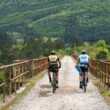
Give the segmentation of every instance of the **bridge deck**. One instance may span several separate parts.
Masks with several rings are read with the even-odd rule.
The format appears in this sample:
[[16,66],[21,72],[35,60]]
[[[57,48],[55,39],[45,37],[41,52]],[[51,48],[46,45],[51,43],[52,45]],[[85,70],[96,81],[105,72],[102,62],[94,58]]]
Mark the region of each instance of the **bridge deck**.
[[60,69],[60,73],[59,77],[60,81],[59,84],[60,88],[57,90],[55,94],[52,94],[52,90],[50,84],[49,85],[47,74],[40,80],[28,94],[27,96],[26,96],[20,101],[16,104],[11,107],[10,110],[110,110],[110,107],[105,103],[103,98],[99,93],[97,89],[92,83],[91,81],[89,82],[87,90],[87,93],[83,93],[83,91],[79,89],[79,80],[78,73],[75,68],[75,64],[71,58],[72,57],[64,57],[62,60],[62,68]]

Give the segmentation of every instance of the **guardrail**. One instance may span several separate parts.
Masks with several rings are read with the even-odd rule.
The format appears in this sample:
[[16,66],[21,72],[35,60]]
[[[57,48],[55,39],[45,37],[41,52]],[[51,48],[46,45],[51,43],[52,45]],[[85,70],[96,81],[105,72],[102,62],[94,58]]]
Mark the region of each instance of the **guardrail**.
[[3,99],[3,101],[5,101],[5,97],[6,95],[10,95],[14,93],[16,93],[17,90],[25,84],[27,79],[35,75],[41,71],[45,70],[47,68],[48,62],[47,58],[42,58],[40,59],[36,59],[28,60],[21,62],[8,65],[2,66],[0,68],[0,74],[1,72],[4,76],[4,80],[0,83],[0,94],[2,95]]
[[6,95],[5,91],[6,87],[4,86],[6,86],[5,82],[2,82],[0,85],[0,91],[1,89],[0,93],[2,93],[2,98],[4,103],[5,101],[5,95]]
[[110,61],[101,61],[95,60],[91,60],[90,69],[92,74],[98,78],[100,79],[100,84],[103,84],[105,87],[110,88]]

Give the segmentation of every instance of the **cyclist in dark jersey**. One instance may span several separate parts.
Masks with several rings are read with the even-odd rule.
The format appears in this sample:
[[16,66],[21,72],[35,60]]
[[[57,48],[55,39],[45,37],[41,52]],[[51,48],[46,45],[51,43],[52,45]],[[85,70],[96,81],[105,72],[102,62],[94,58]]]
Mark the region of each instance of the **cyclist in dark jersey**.
[[51,76],[50,72],[54,69],[55,69],[58,71],[56,72],[57,76],[57,80],[56,78],[57,82],[57,88],[58,86],[58,78],[59,74],[58,76],[59,68],[61,68],[61,63],[59,57],[57,56],[55,51],[52,51],[48,57],[48,75],[50,83],[51,81]]

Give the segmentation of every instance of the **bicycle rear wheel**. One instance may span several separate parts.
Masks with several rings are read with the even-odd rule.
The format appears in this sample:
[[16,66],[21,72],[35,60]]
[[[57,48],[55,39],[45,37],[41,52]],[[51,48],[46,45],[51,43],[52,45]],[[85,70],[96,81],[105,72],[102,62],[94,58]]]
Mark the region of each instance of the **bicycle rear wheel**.
[[57,83],[56,78],[57,77],[55,72],[53,72],[53,76],[52,87],[52,92],[55,93],[57,87],[56,86]]
[[86,92],[87,86],[84,85],[84,92]]
[[87,90],[87,83],[85,75],[85,72],[83,75],[83,89],[85,93]]

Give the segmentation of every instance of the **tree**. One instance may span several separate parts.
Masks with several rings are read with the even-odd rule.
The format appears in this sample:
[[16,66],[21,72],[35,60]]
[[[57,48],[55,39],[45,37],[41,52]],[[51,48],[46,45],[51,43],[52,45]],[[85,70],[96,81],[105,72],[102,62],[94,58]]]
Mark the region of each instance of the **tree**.
[[69,44],[75,43],[73,44],[77,45],[80,40],[78,33],[79,33],[78,26],[79,28],[77,18],[73,16],[69,16],[65,26],[64,40],[64,41]]
[[[14,57],[12,57],[13,51],[12,52],[12,47],[14,43],[13,38],[6,33],[4,32],[0,32],[0,63],[7,64],[7,63],[11,63],[13,61]],[[15,54],[14,53],[14,55],[15,55]]]

